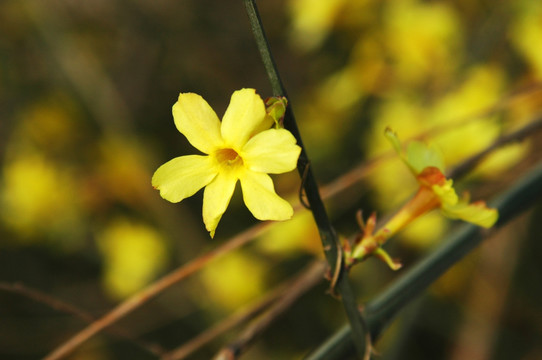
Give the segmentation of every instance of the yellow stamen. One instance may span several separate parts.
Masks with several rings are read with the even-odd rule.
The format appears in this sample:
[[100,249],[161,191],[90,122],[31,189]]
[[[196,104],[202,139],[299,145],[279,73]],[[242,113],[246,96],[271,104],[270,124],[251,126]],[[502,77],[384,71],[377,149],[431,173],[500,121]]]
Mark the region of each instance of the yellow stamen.
[[220,164],[228,167],[241,166],[243,165],[243,161],[240,155],[234,150],[230,148],[223,148],[225,149],[220,149],[218,150],[214,153],[215,157]]

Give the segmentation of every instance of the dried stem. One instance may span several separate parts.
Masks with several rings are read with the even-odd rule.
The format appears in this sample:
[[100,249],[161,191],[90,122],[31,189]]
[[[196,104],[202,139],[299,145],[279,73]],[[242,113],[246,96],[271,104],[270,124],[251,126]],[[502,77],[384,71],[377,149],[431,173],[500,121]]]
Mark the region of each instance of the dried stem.
[[518,142],[532,135],[536,132],[542,129],[542,114],[538,114],[535,119],[523,127],[509,134],[504,135],[496,139],[490,146],[466,160],[450,171],[448,177],[456,179],[465,175],[477,165],[486,157],[495,150],[507,144],[514,142]]
[[[2,290],[23,296],[50,307],[58,311],[72,315],[87,323],[92,323],[95,319],[91,314],[84,311],[71,304],[35,289],[31,288],[19,283],[9,284],[11,283],[0,282],[0,290]],[[150,343],[135,339],[133,336],[120,329],[108,329],[108,333],[124,339],[130,342],[141,349],[156,356],[160,356],[165,353],[165,350],[161,348],[158,344]]]
[[257,337],[301,296],[307,291],[321,281],[325,270],[327,266],[324,262],[318,261],[314,261],[292,282],[288,289],[268,310],[265,314],[246,328],[239,338],[225,347],[215,356],[215,360],[232,360],[238,358]]
[[[295,290],[298,285],[298,280],[290,280],[276,287],[261,299],[247,308],[235,313],[223,321],[212,327],[188,342],[173,350],[163,356],[163,360],[179,360],[183,359],[216,337],[228,330],[246,321],[255,317],[278,298]],[[302,272],[302,275],[312,271],[313,267],[309,267]],[[322,279],[323,269],[318,278]],[[316,262],[321,264],[321,262]]]
[[106,328],[155,297],[163,291],[201,268],[204,264],[220,255],[228,252],[236,248],[249,241],[259,234],[265,226],[265,223],[260,223],[239,234],[223,245],[198,258],[197,258],[172,272],[125,300],[103,316],[76,334],[70,339],[62,344],[47,356],[43,360],[59,359],[70,353],[87,340],[99,332]]

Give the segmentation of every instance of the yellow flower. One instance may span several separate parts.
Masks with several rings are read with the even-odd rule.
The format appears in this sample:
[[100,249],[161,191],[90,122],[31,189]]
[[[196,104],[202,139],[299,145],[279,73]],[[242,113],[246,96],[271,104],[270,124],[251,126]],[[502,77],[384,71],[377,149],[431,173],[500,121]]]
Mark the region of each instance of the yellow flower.
[[351,266],[356,262],[361,261],[372,254],[383,260],[393,269],[398,269],[400,264],[392,260],[389,256],[381,247],[387,240],[415,219],[436,208],[440,208],[443,215],[453,219],[460,219],[487,228],[492,227],[499,217],[496,209],[487,208],[485,202],[481,201],[469,204],[468,195],[460,200],[453,187],[453,180],[447,179],[443,173],[443,162],[441,154],[435,148],[430,148],[419,142],[411,142],[405,154],[402,149],[400,142],[395,133],[389,127],[386,131],[386,135],[403,161],[410,169],[420,186],[415,196],[400,209],[385,225],[373,234],[377,216],[373,213],[366,224],[362,224],[362,234],[357,238],[354,249],[350,251],[347,244],[346,255],[347,265]]
[[485,202],[480,201],[470,204],[467,196],[460,200],[453,187],[453,180],[447,179],[443,173],[443,162],[441,154],[435,149],[427,147],[425,144],[418,142],[411,142],[408,147],[406,155],[403,152],[397,135],[390,129],[386,129],[386,135],[407,166],[408,166],[420,185],[420,188],[416,196],[406,205],[414,203],[420,198],[425,199],[427,209],[421,209],[423,214],[435,207],[440,207],[443,214],[448,217],[454,219],[460,219],[487,228],[491,227],[498,220],[498,214],[497,210],[485,207]]
[[274,120],[267,115],[264,102],[254,89],[241,89],[233,93],[230,103],[221,122],[214,111],[201,96],[191,93],[181,93],[173,108],[173,115],[176,127],[194,147],[207,155],[190,155],[174,158],[157,169],[152,178],[152,184],[164,199],[175,203],[193,195],[204,187],[203,208],[203,218],[206,228],[213,238],[217,226],[232,197],[237,181],[240,180],[244,202],[253,215],[260,220],[285,220],[291,218],[293,210],[290,204],[276,194],[272,180],[268,173],[284,173],[294,169],[301,150],[292,134],[284,129],[269,129]]

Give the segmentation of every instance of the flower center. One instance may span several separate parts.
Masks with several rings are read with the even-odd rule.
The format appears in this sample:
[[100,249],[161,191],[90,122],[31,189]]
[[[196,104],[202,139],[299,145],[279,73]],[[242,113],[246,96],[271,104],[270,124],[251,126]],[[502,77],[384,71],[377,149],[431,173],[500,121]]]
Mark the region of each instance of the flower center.
[[227,167],[241,166],[243,165],[243,161],[240,155],[234,150],[230,148],[223,148],[225,149],[220,149],[215,152],[215,156],[218,162],[222,165],[229,166]]

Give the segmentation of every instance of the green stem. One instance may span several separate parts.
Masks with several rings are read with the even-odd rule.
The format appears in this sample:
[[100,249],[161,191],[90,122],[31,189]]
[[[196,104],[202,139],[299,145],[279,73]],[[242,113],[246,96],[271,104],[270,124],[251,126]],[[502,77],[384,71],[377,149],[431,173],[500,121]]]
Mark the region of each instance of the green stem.
[[[445,272],[481,243],[488,231],[467,223],[445,240],[440,247],[413,267],[379,296],[368,304],[366,309],[368,326],[373,340],[377,339],[401,309],[417,297]],[[499,210],[499,219],[495,227],[502,227],[531,206],[542,196],[542,163],[511,187],[491,205]],[[344,326],[306,359],[315,360],[325,360],[343,359],[354,350],[350,337],[350,330],[349,326]]]
[[[284,127],[292,132],[302,150],[298,164],[298,170],[303,180],[303,186],[315,221],[319,230],[322,244],[329,266],[333,271],[340,265],[340,272],[336,284],[336,289],[340,293],[345,310],[351,326],[354,342],[359,357],[364,358],[367,349],[368,333],[364,320],[360,314],[350,282],[347,276],[343,276],[342,255],[339,250],[340,246],[337,236],[330,222],[322,200],[320,196],[318,187],[310,165],[292,109],[291,101],[288,97],[289,105],[284,116]],[[264,65],[271,84],[274,96],[287,96],[271,53],[270,49],[257,8],[254,0],[244,0],[251,27]]]

